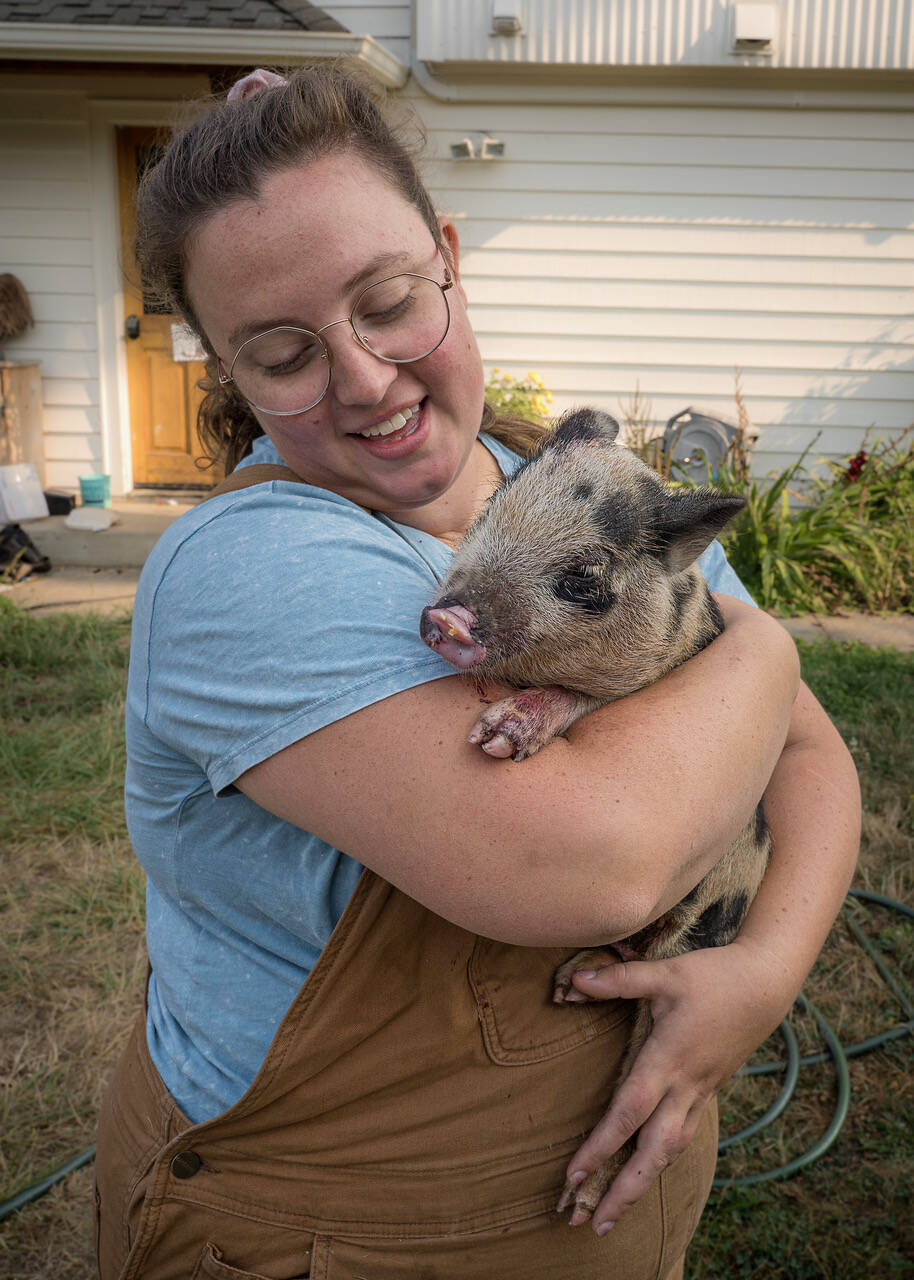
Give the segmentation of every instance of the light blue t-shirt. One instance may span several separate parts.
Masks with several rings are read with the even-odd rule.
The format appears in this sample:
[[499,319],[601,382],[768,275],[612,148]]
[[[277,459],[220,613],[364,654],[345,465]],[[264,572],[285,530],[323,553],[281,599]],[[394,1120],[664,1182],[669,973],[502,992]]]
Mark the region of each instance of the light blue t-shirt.
[[[280,1022],[324,947],[358,880],[361,864],[317,838],[258,807],[232,786],[240,774],[302,737],[394,693],[453,674],[453,669],[420,641],[418,620],[454,554],[445,543],[316,487],[275,481],[211,499],[179,518],[159,540],[144,568],[136,598],[126,716],[128,759],[125,795],[129,835],[147,874],[147,940],[153,973],[149,984],[147,1032],[152,1059],[176,1102],[195,1123],[211,1118],[237,1101],[252,1082]],[[716,542],[699,561],[712,588],[748,599]],[[484,440],[506,475],[521,461],[498,442]],[[244,463],[282,461],[264,437]]]

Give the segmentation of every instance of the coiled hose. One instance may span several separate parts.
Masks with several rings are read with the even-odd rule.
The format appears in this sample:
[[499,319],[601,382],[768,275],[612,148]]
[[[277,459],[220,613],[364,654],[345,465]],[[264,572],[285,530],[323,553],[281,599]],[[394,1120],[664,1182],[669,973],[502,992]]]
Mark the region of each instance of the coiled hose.
[[[796,1035],[787,1019],[778,1028],[785,1042],[786,1060],[745,1067],[739,1074],[758,1075],[786,1072],[781,1091],[769,1109],[749,1126],[719,1143],[718,1152],[749,1138],[775,1120],[783,1111],[793,1095],[801,1066],[821,1064],[832,1060],[836,1074],[837,1096],[833,1116],[824,1133],[801,1155],[781,1166],[758,1173],[735,1178],[716,1177],[712,1185],[717,1188],[760,1184],[791,1176],[821,1157],[835,1142],[847,1117],[850,1101],[850,1076],[848,1060],[909,1034],[914,1030],[914,1005],[908,993],[893,974],[852,915],[846,914],[845,921],[854,938],[866,953],[902,1008],[905,1020],[890,1030],[844,1047],[823,1014],[801,992],[795,1001],[802,1011],[812,1013],[827,1047],[826,1052],[800,1057]],[[914,910],[895,900],[863,889],[852,888],[847,896],[895,910],[914,920]]]
[[[729,1187],[763,1183],[792,1176],[822,1156],[836,1140],[847,1117],[850,1101],[850,1077],[848,1060],[909,1034],[914,1030],[914,1005],[906,990],[891,972],[852,916],[847,915],[846,922],[858,944],[862,947],[902,1008],[906,1019],[892,1029],[849,1046],[841,1045],[831,1026],[819,1010],[801,993],[795,1001],[802,1011],[812,1013],[827,1047],[827,1052],[801,1057],[796,1036],[787,1018],[780,1024],[779,1031],[785,1043],[786,1060],[743,1068],[741,1074],[757,1075],[785,1072],[784,1083],[776,1099],[766,1112],[743,1130],[720,1141],[719,1153],[752,1136],[775,1121],[782,1113],[792,1097],[802,1066],[821,1064],[832,1059],[837,1079],[837,1100],[832,1118],[823,1135],[800,1156],[777,1168],[736,1178],[714,1178],[713,1187]],[[0,1223],[45,1194],[58,1183],[94,1159],[96,1148],[93,1144],[43,1179],[25,1188],[0,1205]],[[865,890],[852,888],[847,896],[894,910],[914,920],[914,910],[890,898]]]

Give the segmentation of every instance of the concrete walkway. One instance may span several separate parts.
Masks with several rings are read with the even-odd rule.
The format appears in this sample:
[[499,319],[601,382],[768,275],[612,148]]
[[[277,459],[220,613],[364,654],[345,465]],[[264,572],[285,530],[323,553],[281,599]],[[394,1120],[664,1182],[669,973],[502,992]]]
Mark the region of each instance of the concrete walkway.
[[[67,529],[64,516],[24,522],[23,526],[39,549],[52,560],[51,573],[33,575],[12,587],[0,588],[6,598],[37,616],[64,611],[123,611],[131,609],[140,570],[154,543],[173,520],[196,504],[197,499],[182,493],[179,497],[145,494],[115,502],[112,508],[119,521],[109,529],[96,533]],[[839,616],[808,615],[780,620],[794,636],[804,639],[854,640],[875,646],[889,645],[904,651],[914,651],[914,614],[879,616],[855,614]]]
[[48,574],[32,574],[22,582],[2,590],[5,598],[30,612],[40,615],[64,611],[129,611],[132,607],[141,568],[155,543],[172,522],[195,505],[195,499],[182,492],[179,496],[144,494],[114,502],[111,509],[118,521],[108,529],[95,533],[67,528],[66,517],[60,516],[22,522],[22,526],[39,550],[51,559],[52,569]]

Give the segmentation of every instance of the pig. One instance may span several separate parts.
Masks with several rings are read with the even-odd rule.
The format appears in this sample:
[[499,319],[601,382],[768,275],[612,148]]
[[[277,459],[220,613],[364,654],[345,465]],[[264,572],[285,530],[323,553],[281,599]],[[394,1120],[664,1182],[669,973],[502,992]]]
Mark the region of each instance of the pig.
[[[495,757],[523,760],[566,731],[582,715],[649,684],[695,655],[723,630],[723,619],[695,560],[745,501],[707,488],[672,488],[617,440],[619,426],[608,414],[583,408],[565,416],[537,452],[500,486],[459,545],[437,600],[423,610],[419,629],[424,642],[459,670],[472,673],[481,691],[487,678],[515,686],[519,690],[487,707],[471,730],[468,740]],[[720,860],[681,902],[634,935],[610,945],[624,960],[668,958],[696,948],[723,945],[733,940],[760,885],[771,849],[762,804]],[[578,1187],[567,1183],[557,1207],[573,1207],[573,1221],[586,1222],[633,1148],[634,1139]],[[571,985],[574,970],[608,962],[605,948],[578,952],[556,972],[553,998],[557,1004],[579,1003],[586,998]],[[639,1001],[619,1080],[625,1078],[652,1028],[649,1001]]]

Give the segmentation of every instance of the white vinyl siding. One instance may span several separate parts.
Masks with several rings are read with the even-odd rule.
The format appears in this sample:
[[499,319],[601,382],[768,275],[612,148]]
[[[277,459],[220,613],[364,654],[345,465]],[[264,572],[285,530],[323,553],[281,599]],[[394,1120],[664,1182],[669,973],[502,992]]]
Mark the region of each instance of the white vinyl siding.
[[[429,131],[428,179],[437,204],[457,221],[463,247],[462,274],[485,363],[518,375],[537,368],[555,394],[557,409],[590,402],[617,414],[639,385],[658,427],[689,404],[734,419],[734,370],[739,368],[748,411],[761,433],[755,464],[760,474],[791,461],[822,432],[813,450],[835,458],[855,452],[868,428],[884,433],[902,431],[914,416],[914,184],[914,110],[889,109],[876,93],[843,91],[844,109],[774,106],[652,106],[433,100],[412,81],[406,92]],[[116,231],[100,232],[100,203],[111,200],[92,177],[88,93],[51,75],[0,90],[0,270],[18,274],[30,294],[36,329],[5,346],[7,359],[42,363],[47,482],[75,489],[78,474],[102,469],[119,434],[128,449],[129,425],[118,401],[117,354],[123,333],[112,318],[102,364],[100,320],[118,287]],[[452,161],[450,143],[484,130],[506,142],[505,159],[486,163]],[[409,6],[360,6],[376,16],[396,13],[406,29]],[[155,80],[160,93],[178,97],[188,90]],[[122,101],[128,93],[119,79],[106,92]]]
[[40,362],[42,380],[45,478],[48,486],[76,488],[78,474],[102,470],[99,400],[99,376],[89,174],[89,126],[85,96],[79,94],[3,92],[0,101],[0,270],[15,273],[27,289],[36,323],[23,337],[5,343],[5,358],[23,363]]
[[[786,464],[815,441],[813,453],[837,458],[855,452],[867,428],[894,434],[912,422],[914,399],[914,183],[911,167],[914,116],[901,112],[564,106],[555,108],[486,103],[442,104],[423,96],[415,102],[430,132],[428,176],[439,208],[455,217],[463,246],[461,270],[486,367],[518,374],[537,369],[556,396],[556,408],[595,403],[618,415],[637,387],[651,402],[655,426],[691,404],[735,421],[734,375],[739,368],[747,407],[761,434],[754,467],[761,473]],[[449,145],[465,134],[487,130],[506,143],[505,159],[486,163],[449,160]]]
[[335,0],[330,4],[321,3],[320,7],[329,16],[337,20],[349,31],[355,34],[370,35],[387,48],[408,66],[410,61],[411,28],[412,17],[410,0],[394,0],[386,3],[381,0]]
[[492,0],[416,0],[417,55],[431,63],[465,62],[500,67],[529,64],[571,65],[583,68],[667,66],[686,67],[762,66],[771,68],[909,71],[914,63],[914,20],[910,0],[781,0],[761,7],[775,10],[775,35],[765,55],[733,50],[733,0],[524,0],[521,7],[523,30],[518,36],[491,35]]

